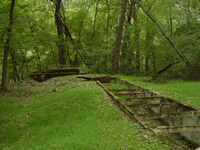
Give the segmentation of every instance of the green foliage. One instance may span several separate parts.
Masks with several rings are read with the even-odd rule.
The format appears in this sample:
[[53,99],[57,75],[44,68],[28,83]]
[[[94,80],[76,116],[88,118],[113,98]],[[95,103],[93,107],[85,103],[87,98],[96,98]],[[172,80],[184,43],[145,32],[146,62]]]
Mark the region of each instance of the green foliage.
[[[65,38],[66,56],[67,67],[75,67],[75,59],[77,55],[77,49],[87,62],[92,62],[87,66],[80,55],[78,57],[78,67],[87,70],[98,73],[111,73],[112,67],[113,53],[120,14],[121,0],[108,0],[109,6],[108,8],[106,1],[99,1],[98,10],[96,21],[95,34],[93,46],[93,50],[91,51],[92,42],[93,24],[96,7],[96,1],[90,0],[70,0],[66,1],[62,1],[62,8],[61,13],[65,18],[64,22],[68,27],[74,41],[73,44],[69,38]],[[14,55],[17,64],[13,64],[13,60],[9,55],[9,67],[8,65],[9,80],[14,79],[16,75],[13,70],[13,66],[16,66],[19,75],[22,79],[28,76],[30,72],[48,69],[58,67],[58,50],[57,46],[58,38],[55,24],[54,11],[54,3],[44,0],[40,1],[30,0],[17,0],[14,15],[14,21],[10,52]],[[189,79],[188,73],[184,64],[167,41],[154,23],[136,6],[137,10],[137,22],[135,22],[132,15],[130,23],[127,22],[130,6],[130,1],[126,13],[126,19],[124,27],[124,31],[121,50],[123,49],[123,45],[127,44],[124,49],[126,55],[124,61],[121,54],[119,66],[121,73],[128,74],[136,74],[136,50],[139,49],[140,53],[140,57],[141,75],[148,75],[152,76],[157,72],[169,64],[180,60],[181,64],[175,66],[166,72],[172,78],[180,77]],[[199,6],[200,4],[198,0],[187,1],[169,0],[158,1],[152,0],[141,1],[143,5],[162,26],[166,32],[172,39],[177,46],[190,62],[196,75],[199,74],[199,31],[200,24],[199,21]],[[0,1],[0,53],[0,57],[3,58],[3,51],[7,32],[10,2],[8,1]],[[138,41],[139,45],[135,43],[135,23],[136,23],[140,32]],[[128,33],[129,39],[124,35]],[[149,68],[149,72],[146,69],[147,64]],[[148,56],[148,64],[145,62]],[[109,22],[107,31],[107,22]],[[120,69],[124,67],[124,64],[126,69]],[[170,16],[170,9],[171,11],[171,19]],[[109,13],[109,21],[108,18],[108,11]],[[172,27],[170,22],[172,22]]]

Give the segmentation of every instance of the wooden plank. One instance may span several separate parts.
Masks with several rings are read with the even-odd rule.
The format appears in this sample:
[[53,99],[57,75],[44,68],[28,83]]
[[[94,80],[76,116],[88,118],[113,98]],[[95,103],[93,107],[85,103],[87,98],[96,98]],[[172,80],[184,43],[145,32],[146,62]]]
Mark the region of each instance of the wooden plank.
[[134,96],[141,95],[145,95],[147,93],[141,92],[132,92],[130,93],[118,93],[114,95],[119,96]]
[[112,92],[130,92],[141,91],[145,91],[142,89],[108,89]]
[[155,128],[150,128],[156,133],[174,133],[187,132],[191,132],[200,131],[200,125],[196,125],[192,126],[159,126]]
[[[63,71],[58,69],[58,72],[55,71],[57,70],[52,70],[44,72],[35,72],[30,74],[30,78],[31,78],[37,81],[42,82],[54,77],[63,76],[72,75],[76,75],[80,73],[78,71],[74,72],[67,72],[67,71],[65,68]],[[71,69],[67,70],[70,71],[70,70]]]
[[148,97],[144,97],[132,98],[121,98],[120,101],[127,101],[127,102],[131,101],[135,102],[136,101],[141,101],[139,102],[144,101],[151,101],[160,100],[164,100],[164,98],[162,97],[154,96],[150,97],[152,96]]
[[136,116],[144,118],[157,119],[169,117],[171,118],[172,117],[198,117],[200,116],[200,112],[198,111],[189,111],[187,112],[170,113],[157,113],[143,114],[137,114]]
[[133,108],[153,108],[168,107],[172,107],[177,105],[177,103],[161,103],[157,104],[137,104],[139,105],[135,104],[127,104],[128,107]]

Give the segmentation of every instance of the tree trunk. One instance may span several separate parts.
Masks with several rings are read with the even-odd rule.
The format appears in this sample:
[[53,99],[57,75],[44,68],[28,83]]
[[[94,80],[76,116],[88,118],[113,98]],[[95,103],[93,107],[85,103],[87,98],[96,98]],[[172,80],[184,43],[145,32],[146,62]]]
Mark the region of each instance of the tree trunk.
[[112,68],[112,73],[114,74],[118,73],[119,64],[120,50],[122,36],[123,30],[123,28],[125,17],[126,8],[127,4],[127,0],[122,0],[122,7],[120,19],[119,24],[117,35],[115,45],[114,54]]
[[153,43],[155,34],[154,33],[151,27],[152,27],[152,25],[150,21],[149,23],[149,18],[147,18],[146,34],[145,47],[145,71],[147,76],[150,75],[151,71],[151,62],[153,67],[152,71],[153,70],[154,72],[155,68],[155,55]]
[[129,13],[127,15],[127,23],[125,25],[125,31],[123,39],[122,49],[121,52],[122,52],[120,60],[120,68],[121,72],[125,74],[127,73],[127,69],[128,65],[129,65],[131,64],[127,64],[126,58],[128,50],[128,46],[130,42],[130,31],[128,29],[131,24],[131,19],[133,11],[133,5],[130,5],[129,9]]
[[8,28],[7,37],[4,49],[4,53],[3,66],[2,75],[2,79],[1,90],[4,92],[6,90],[7,74],[8,57],[8,55],[10,46],[10,42],[12,30],[13,22],[13,15],[15,3],[15,0],[12,0],[11,3],[10,9],[9,20],[9,24]]
[[191,19],[190,4],[191,6],[190,1],[191,0],[187,0],[187,8],[186,12],[187,20],[187,28],[188,34],[190,31],[192,26]]
[[153,79],[156,79],[157,77],[165,72],[173,66],[179,63],[180,62],[174,62],[176,63],[171,63],[166,66],[157,72],[153,77]]
[[172,7],[170,5],[169,9],[170,23],[170,36],[174,35],[173,34],[173,26],[172,13]]
[[19,81],[20,81],[19,73],[18,72],[17,67],[17,63],[15,59],[15,55],[11,52],[10,53],[13,65],[13,72],[14,78],[14,82]]
[[154,75],[155,75],[157,70],[156,65],[156,61],[155,50],[153,48],[152,53],[152,57],[153,71]]
[[98,6],[99,0],[96,0],[96,7],[94,19],[93,28],[92,36],[91,45],[91,53],[93,51],[93,47],[94,43],[95,34],[96,20],[98,12]]
[[[109,29],[110,15],[110,9],[109,0],[106,0],[107,8],[107,14],[108,12],[107,17],[107,21],[106,34],[106,51],[108,51],[108,47],[109,37]],[[105,74],[107,71],[107,60],[108,62],[107,58],[108,60],[107,56],[107,52],[105,55],[105,64],[104,68],[105,70]]]
[[137,14],[136,3],[133,1],[131,1],[131,5],[133,5],[133,17],[134,21],[135,33],[135,38],[134,38],[136,53],[136,75],[139,75],[140,73],[140,44],[139,40],[140,36],[140,30],[138,26],[138,21]]
[[145,69],[146,75],[149,75],[149,68],[150,54],[151,48],[150,50],[151,41],[151,37],[150,33],[151,35],[150,31],[151,29],[149,27],[149,21],[147,17],[147,21],[146,34],[146,39],[145,43],[146,41],[145,48],[146,55],[145,58]]
[[53,1],[56,7],[55,10],[55,20],[57,28],[58,40],[57,47],[58,45],[59,59],[60,67],[62,67],[66,65],[65,52],[64,36],[64,29],[63,24],[61,18],[61,0],[56,0],[56,2],[55,2],[52,0],[50,1]]
[[25,79],[24,78],[24,65],[25,65],[28,76],[29,76],[30,73],[28,63],[26,59],[26,57],[24,53],[22,51],[21,53],[23,58],[21,68],[21,80]]
[[164,36],[168,41],[170,44],[174,49],[180,57],[184,62],[186,65],[192,78],[195,79],[195,75],[193,73],[192,67],[189,61],[188,60],[175,45],[171,39],[166,33],[160,24],[152,17],[150,13],[148,13],[148,11],[136,0],[132,0],[130,1],[135,1],[135,2],[144,12],[155,24],[156,22],[156,26],[157,25]]
[[73,67],[78,67],[79,65],[78,58],[78,54],[76,52],[75,58],[73,63]]
[[70,53],[68,45],[66,45],[67,55],[69,62],[70,65],[72,65],[72,61],[70,55]]
[[[37,64],[37,70],[40,71],[41,71],[42,67],[42,65],[39,53],[38,54],[39,49],[37,45],[34,45],[34,50],[35,50],[38,61]],[[33,37],[35,37],[34,34],[33,28],[30,23],[29,21],[28,24],[31,31]]]

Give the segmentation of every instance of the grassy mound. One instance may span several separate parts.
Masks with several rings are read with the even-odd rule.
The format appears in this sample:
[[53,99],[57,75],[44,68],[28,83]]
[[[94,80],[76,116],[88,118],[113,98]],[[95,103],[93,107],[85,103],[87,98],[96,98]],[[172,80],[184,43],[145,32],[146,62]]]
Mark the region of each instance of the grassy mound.
[[38,149],[65,149],[70,150],[109,149],[132,149],[136,150],[153,149],[169,149],[170,146],[165,144],[150,132],[140,128],[136,123],[128,121],[128,119],[113,106],[106,94],[93,82],[88,82],[73,77],[61,77],[52,79],[43,83],[39,83],[29,80],[25,81],[18,85],[12,85],[11,91],[5,95],[1,95],[0,102],[0,149]]

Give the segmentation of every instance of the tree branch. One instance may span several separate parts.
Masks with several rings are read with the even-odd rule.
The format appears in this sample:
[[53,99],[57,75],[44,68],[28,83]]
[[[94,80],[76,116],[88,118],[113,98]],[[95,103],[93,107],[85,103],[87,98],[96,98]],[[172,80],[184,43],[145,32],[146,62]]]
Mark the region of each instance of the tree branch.
[[137,0],[131,0],[131,2],[135,2],[143,11],[158,27],[164,36],[168,41],[170,44],[174,49],[182,60],[183,60],[187,67],[192,78],[195,79],[195,77],[193,73],[192,67],[189,61],[188,60],[175,45],[171,39],[166,33],[160,23],[156,21],[156,19],[152,16],[151,15]]

